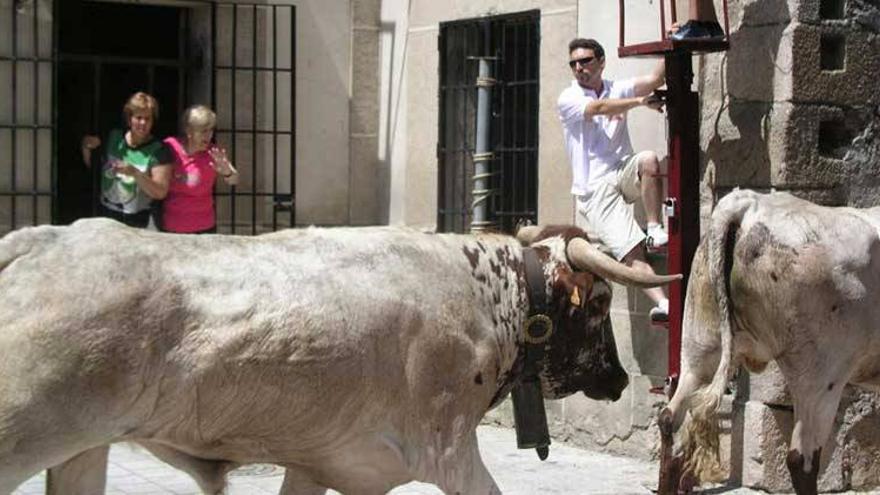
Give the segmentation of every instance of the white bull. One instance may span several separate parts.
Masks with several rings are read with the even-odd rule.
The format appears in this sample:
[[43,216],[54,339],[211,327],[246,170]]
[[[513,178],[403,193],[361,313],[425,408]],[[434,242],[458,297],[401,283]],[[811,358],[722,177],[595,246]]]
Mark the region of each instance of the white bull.
[[[816,494],[821,448],[829,435],[845,384],[849,383],[880,391],[880,236],[880,208],[863,209],[822,207],[781,192],[767,195],[743,190],[732,192],[719,202],[693,262],[684,311],[680,383],[660,421],[661,437],[666,455],[661,460],[661,492],[674,493],[680,480],[686,492],[691,484],[721,476],[718,460],[718,408],[727,383],[740,363],[758,373],[773,359],[778,364],[793,400],[795,425],[786,462],[797,494]],[[673,451],[683,457],[672,458],[672,436],[686,420],[682,444]]]
[[[556,329],[539,364],[543,395],[554,398],[581,391],[595,398],[616,400],[629,381],[619,362],[608,322],[609,286],[595,275],[651,286],[676,278],[639,274],[595,251],[576,229],[554,234],[526,248],[508,236],[431,235],[400,228],[302,229],[249,238],[222,236],[177,236],[132,229],[97,218],[65,227],[36,227],[14,232],[0,241],[0,493],[8,493],[38,471],[116,441],[140,441],[171,463],[188,469],[207,493],[221,493],[228,470],[245,463],[268,462],[286,467],[284,494],[322,494],[327,486],[347,494],[378,494],[414,479],[435,484],[449,494],[492,494],[500,492],[480,459],[474,429],[486,411],[502,399],[519,378],[523,356],[523,323],[529,312],[529,294],[523,264],[524,249],[533,249],[540,263],[542,285]],[[76,493],[77,488],[62,483],[61,492]]]

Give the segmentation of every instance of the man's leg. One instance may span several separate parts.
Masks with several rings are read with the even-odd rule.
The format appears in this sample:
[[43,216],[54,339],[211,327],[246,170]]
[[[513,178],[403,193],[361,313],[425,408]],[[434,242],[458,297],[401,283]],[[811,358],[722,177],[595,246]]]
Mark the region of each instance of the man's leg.
[[714,7],[714,0],[690,0],[689,5],[689,15],[690,19],[701,21],[717,22],[717,18]]
[[724,36],[724,32],[717,20],[713,0],[690,0],[689,5],[689,20],[683,24],[675,23],[670,31],[671,38],[679,40],[702,38],[720,38]]
[[[616,176],[617,182],[602,182],[594,191],[591,197],[583,201],[578,201],[578,213],[595,234],[610,250],[613,256],[629,266],[646,273],[654,273],[653,268],[645,261],[644,246],[645,235],[634,218],[631,203],[638,198],[640,187],[637,171],[638,155],[627,161],[620,174]],[[652,320],[666,320],[668,313],[668,300],[662,288],[650,288],[643,291],[655,304],[650,313]]]
[[[663,190],[663,180],[660,174],[660,166],[657,154],[652,151],[642,151],[627,160],[620,174],[618,186],[626,201],[631,203],[641,198],[645,210],[647,225],[648,246],[652,249],[663,249],[668,242],[668,236],[664,227],[661,209]],[[629,253],[629,248],[622,252]]]
[[645,211],[646,219],[649,224],[658,224],[662,225],[661,218],[661,207],[663,188],[662,178],[660,175],[660,166],[658,156],[652,151],[645,151],[638,154],[637,158],[638,162],[638,173],[640,181],[641,196]]

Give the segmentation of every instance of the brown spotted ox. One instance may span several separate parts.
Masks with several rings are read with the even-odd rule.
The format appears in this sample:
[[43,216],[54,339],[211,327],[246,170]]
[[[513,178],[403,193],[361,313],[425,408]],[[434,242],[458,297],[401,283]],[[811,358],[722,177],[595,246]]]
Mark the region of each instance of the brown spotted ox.
[[[611,292],[605,278],[642,286],[658,285],[676,278],[640,274],[594,250],[577,229],[523,233],[535,242],[525,248],[513,237],[427,234],[404,228],[307,228],[252,237],[172,235],[132,229],[107,219],[88,219],[67,227],[45,226],[16,230],[0,242],[0,493],[7,494],[38,471],[57,464],[95,461],[101,477],[103,457],[87,454],[115,441],[141,442],[166,460],[192,473],[206,493],[221,493],[228,470],[245,463],[273,463],[286,467],[284,494],[322,494],[328,487],[347,494],[381,494],[412,479],[435,484],[448,494],[487,495],[501,493],[480,458],[474,430],[486,411],[501,401],[519,378],[523,357],[523,324],[531,306],[522,257],[528,249],[540,260],[537,292],[546,295],[549,316],[556,324],[539,366],[544,397],[557,398],[581,391],[594,399],[616,400],[629,381],[618,359],[608,319]],[[62,465],[53,479],[63,493],[76,493],[80,479]]]
[[[661,493],[684,491],[703,480],[717,480],[721,472],[718,460],[718,409],[728,381],[740,363],[757,373],[771,360],[776,360],[792,397],[795,420],[787,463],[795,491],[799,494],[816,494],[821,448],[828,438],[845,384],[852,384],[880,391],[880,257],[880,208],[863,209],[822,207],[781,192],[765,195],[740,189],[724,197],[717,206],[708,229],[695,254],[685,302],[681,356],[681,377],[675,394],[659,419],[665,455],[661,462]],[[673,449],[673,434],[684,424],[682,439]]]

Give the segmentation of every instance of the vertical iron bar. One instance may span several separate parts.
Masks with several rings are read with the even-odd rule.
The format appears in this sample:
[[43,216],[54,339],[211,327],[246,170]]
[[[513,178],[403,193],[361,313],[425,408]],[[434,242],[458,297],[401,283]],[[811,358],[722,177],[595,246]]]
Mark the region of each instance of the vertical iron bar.
[[438,135],[439,143],[436,153],[438,164],[438,179],[437,198],[438,210],[436,219],[438,232],[446,232],[446,212],[448,207],[446,199],[447,185],[446,177],[447,171],[447,165],[446,158],[449,146],[447,128],[445,124],[447,115],[446,110],[449,96],[447,91],[446,68],[448,64],[446,53],[448,30],[448,26],[441,25],[439,30],[438,43],[438,78],[439,82],[438,95],[439,100],[438,123]]
[[[496,169],[499,173],[497,181],[502,192],[507,192],[505,186],[508,177],[509,151],[510,146],[507,139],[507,135],[509,127],[507,106],[509,88],[504,82],[510,81],[509,66],[504,58],[508,55],[509,32],[506,25],[502,25],[500,29],[500,35],[499,48],[496,52],[497,59],[496,66],[496,73],[503,84],[498,85],[497,108],[500,114],[493,122],[498,129],[495,156]],[[504,205],[505,201],[501,200],[501,210],[505,209]]]
[[252,235],[256,235],[257,215],[257,193],[258,189],[257,144],[257,71],[257,18],[258,12],[256,3],[252,7],[252,103],[252,171],[251,204],[252,208],[251,217],[252,224],[251,231]]
[[33,49],[34,57],[34,81],[33,120],[34,124],[33,133],[33,163],[32,178],[33,182],[32,187],[32,225],[38,225],[38,183],[39,176],[38,172],[39,160],[39,143],[38,141],[40,129],[39,123],[40,108],[39,103],[40,84],[39,70],[40,72],[39,33],[37,9],[38,9],[37,0],[33,4],[33,24],[34,36],[33,41],[34,45]]
[[11,131],[11,147],[10,145],[11,158],[10,162],[12,166],[10,171],[11,179],[11,188],[12,194],[10,198],[11,203],[10,216],[10,224],[11,230],[15,230],[17,226],[16,217],[17,189],[17,176],[16,172],[17,164],[17,133],[18,129],[17,100],[17,74],[18,54],[17,37],[18,33],[17,12],[14,6],[11,10],[12,24],[12,45],[11,49],[12,53],[11,70],[12,77],[11,86],[11,120],[12,124]]
[[155,77],[155,71],[156,65],[152,64],[148,64],[147,67],[147,90],[146,90],[149,94],[154,95]]
[[[272,103],[273,115],[272,134],[273,144],[272,185],[273,201],[278,201],[278,140],[277,97],[278,93],[277,88],[278,81],[277,74],[277,47],[278,43],[277,28],[277,5],[272,5],[272,48],[273,52],[272,73],[273,82],[272,83],[273,98]],[[272,212],[272,231],[277,230],[277,211],[273,203]],[[291,209],[293,205],[291,201]]]
[[183,36],[179,36],[177,64],[178,93],[177,110],[177,115],[182,115],[186,105],[185,100],[186,96],[186,62],[188,59],[187,46],[189,38],[189,9],[182,9],[181,16],[179,19],[178,34],[183,34]]
[[[211,72],[210,76],[211,80],[211,105],[215,112],[218,108],[217,103],[217,65],[217,27],[218,19],[217,12],[218,8],[217,3],[212,2],[210,5],[211,11]],[[215,218],[217,216],[216,209],[218,204],[216,187],[213,191],[215,206]],[[219,223],[215,219],[215,224]]]
[[619,0],[618,4],[619,6],[619,47],[625,46],[625,0]]
[[54,0],[52,3],[52,36],[51,49],[52,57],[51,61],[52,73],[51,119],[51,148],[50,183],[51,192],[50,203],[50,209],[52,217],[52,223],[57,223],[60,216],[58,209],[58,195],[57,172],[58,162],[57,155],[58,145],[57,147],[58,135],[57,123],[58,115],[58,74],[59,70],[58,63],[59,55],[58,57],[59,24],[60,0]]
[[532,220],[537,224],[538,220],[538,189],[540,184],[538,177],[538,167],[539,127],[539,117],[538,113],[539,109],[540,81],[540,63],[541,17],[536,14],[535,19],[535,28],[532,35],[532,49],[534,53],[532,60],[533,65],[531,73],[531,76],[534,81],[533,86],[533,101],[534,109],[532,115],[533,142],[532,157],[529,176],[534,181],[529,184],[529,193],[528,203],[533,210],[533,216]]
[[[101,129],[98,128],[99,124],[101,93],[101,80],[102,66],[100,61],[95,61],[93,65],[94,88],[95,88],[94,94],[93,107],[91,119],[93,132],[97,134],[101,134]],[[102,195],[100,177],[102,164],[95,165],[95,158],[93,153],[91,156],[89,169],[91,173],[92,183],[92,214],[96,215],[98,212],[99,199]],[[106,135],[102,137],[106,138]]]
[[293,198],[291,208],[290,221],[291,227],[295,226],[296,198],[296,147],[296,143],[298,136],[296,124],[296,63],[297,59],[296,54],[296,6],[290,6],[291,18],[291,79],[290,83],[291,87],[291,131],[291,159],[293,163],[292,169],[290,175],[290,190]]
[[[237,5],[231,5],[232,11],[232,24],[231,69],[231,108],[232,112],[231,121],[231,151],[233,164],[237,159],[237,149],[236,114],[235,110],[236,106],[237,55],[237,19],[238,9]],[[232,218],[231,233],[235,235],[237,221],[236,208],[236,186],[230,186],[230,210]]]

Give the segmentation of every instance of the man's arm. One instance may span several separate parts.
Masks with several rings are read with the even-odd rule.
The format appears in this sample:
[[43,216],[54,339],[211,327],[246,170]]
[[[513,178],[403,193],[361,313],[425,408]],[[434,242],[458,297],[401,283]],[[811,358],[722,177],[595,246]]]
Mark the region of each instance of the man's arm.
[[663,105],[657,103],[649,96],[639,96],[630,98],[592,100],[584,107],[584,117],[587,119],[597,115],[618,115],[640,106],[647,106],[653,109],[657,110]]
[[634,78],[634,92],[635,96],[645,96],[651,93],[665,84],[665,62],[662,58],[650,73],[645,75]]

